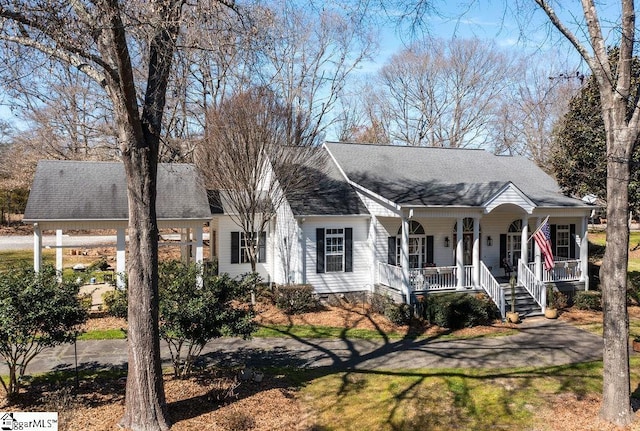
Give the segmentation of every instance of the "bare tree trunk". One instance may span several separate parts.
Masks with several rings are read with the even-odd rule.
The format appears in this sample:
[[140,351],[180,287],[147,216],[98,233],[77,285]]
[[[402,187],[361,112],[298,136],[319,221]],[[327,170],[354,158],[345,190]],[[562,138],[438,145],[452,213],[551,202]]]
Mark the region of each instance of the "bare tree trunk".
[[143,149],[123,158],[127,175],[129,211],[129,222],[128,231],[129,237],[128,274],[129,279],[128,322],[131,329],[128,334],[128,372],[125,404],[127,408],[119,425],[136,430],[168,430],[170,426],[165,415],[166,408],[160,354],[158,323],[158,284],[157,280],[158,246],[157,242],[158,232],[155,207],[156,197],[157,164],[153,152]]
[[626,292],[627,286],[628,244],[629,232],[627,216],[628,206],[629,162],[623,157],[609,156],[607,166],[608,170],[607,181],[607,215],[606,248],[602,264],[603,323],[604,327],[603,338],[603,401],[600,414],[603,419],[619,425],[626,425],[631,422],[632,414],[630,403],[631,390],[629,373],[630,373],[628,340],[629,336],[629,323]]

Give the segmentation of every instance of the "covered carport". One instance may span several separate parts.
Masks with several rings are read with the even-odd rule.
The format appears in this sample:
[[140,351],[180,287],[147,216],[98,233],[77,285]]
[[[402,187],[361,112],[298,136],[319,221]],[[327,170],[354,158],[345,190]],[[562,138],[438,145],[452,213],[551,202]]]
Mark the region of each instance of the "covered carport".
[[[43,231],[56,231],[56,269],[61,273],[63,266],[63,249],[77,247],[72,243],[63,244],[63,232],[71,230],[116,230],[116,274],[118,287],[123,285],[123,275],[126,271],[126,235],[128,224],[128,205],[126,179],[123,164],[118,162],[72,161],[44,160],[38,163],[25,212],[23,222],[33,224],[34,235],[33,240],[34,270],[39,271],[42,265]],[[203,226],[212,219],[206,192],[193,165],[185,164],[158,164],[156,213],[159,229],[181,229],[181,239],[179,244],[186,252],[182,256],[201,264],[204,260],[203,247]]]

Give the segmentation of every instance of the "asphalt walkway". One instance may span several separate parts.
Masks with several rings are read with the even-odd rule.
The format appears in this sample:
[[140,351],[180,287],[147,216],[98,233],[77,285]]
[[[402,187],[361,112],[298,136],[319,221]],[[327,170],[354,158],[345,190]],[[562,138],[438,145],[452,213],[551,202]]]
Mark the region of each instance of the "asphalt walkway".
[[[224,338],[211,341],[204,349],[201,359],[207,363],[256,367],[277,366],[310,367],[329,367],[337,369],[405,369],[432,368],[495,368],[532,366],[539,367],[567,364],[602,359],[602,338],[557,320],[547,320],[542,317],[528,318],[519,326],[520,332],[516,335],[458,340],[432,339],[364,340],[277,338],[256,338],[249,340],[233,338]],[[27,375],[53,370],[74,370],[76,349],[79,369],[97,368],[126,367],[127,349],[126,340],[101,340],[97,341],[78,341],[74,350],[74,343],[47,349],[34,359],[27,369]],[[170,364],[166,343],[162,342],[162,360]],[[0,374],[7,374],[6,365],[0,367]]]

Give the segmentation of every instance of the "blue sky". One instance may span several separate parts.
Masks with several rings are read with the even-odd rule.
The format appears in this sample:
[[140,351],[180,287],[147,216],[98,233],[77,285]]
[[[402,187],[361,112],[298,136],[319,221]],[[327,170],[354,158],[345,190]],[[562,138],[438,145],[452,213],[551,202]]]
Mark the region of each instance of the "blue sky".
[[[538,54],[544,58],[548,51],[560,52],[559,56],[565,56],[571,65],[579,65],[581,60],[573,48],[568,45],[555,29],[551,30],[552,37],[550,37],[548,19],[540,13],[531,13],[538,8],[532,0],[433,0],[441,13],[425,17],[425,26],[431,36],[447,39],[454,37],[464,38],[475,37],[494,40],[497,45],[506,49],[512,48]],[[361,73],[372,73],[392,55],[402,49],[405,42],[410,42],[410,32],[406,29],[402,30],[390,25],[381,31],[380,50],[374,61],[361,67]],[[582,18],[579,2],[573,1],[575,5],[573,10],[558,8],[557,13],[568,23],[579,23]],[[512,11],[504,9],[517,7],[515,3],[521,3],[530,9],[520,8],[517,14],[519,20],[527,22],[526,38],[520,38],[521,29]],[[601,18],[606,24],[607,18],[616,18],[618,5],[601,9]],[[0,119],[15,120],[14,116],[7,107],[0,104]],[[582,64],[581,70],[586,73],[586,67]],[[562,5],[568,5],[568,1],[562,0]]]
[[[544,56],[552,52],[557,56],[567,59],[568,63],[578,65],[583,61],[576,51],[556,29],[552,27],[547,17],[532,0],[433,0],[440,13],[425,17],[425,26],[430,36],[446,39],[475,37],[494,41],[498,47]],[[380,51],[375,63],[379,64],[402,48],[404,42],[410,41],[410,32],[406,30],[399,30],[390,26],[382,31]],[[597,4],[598,12],[603,31],[610,45],[614,43],[618,33],[612,29],[619,20],[619,2],[608,2],[604,1]],[[583,33],[575,30],[584,23],[584,19],[580,2],[562,0],[557,2],[555,11],[567,26],[579,36]],[[581,64],[581,71],[586,72],[586,65]],[[376,65],[371,65],[367,69],[372,70]]]

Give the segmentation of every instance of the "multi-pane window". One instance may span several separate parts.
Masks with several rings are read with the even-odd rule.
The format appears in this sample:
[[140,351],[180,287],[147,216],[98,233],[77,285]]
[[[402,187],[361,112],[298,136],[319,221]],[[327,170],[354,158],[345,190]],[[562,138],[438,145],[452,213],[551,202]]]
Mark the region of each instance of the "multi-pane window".
[[555,252],[557,257],[568,258],[570,257],[570,226],[566,224],[558,224],[556,227],[556,248]]
[[325,268],[326,272],[342,272],[344,269],[344,259],[345,255],[344,244],[344,229],[340,228],[329,228],[325,230]]
[[240,232],[240,263],[250,263],[250,257],[249,259],[250,253],[250,246],[251,242],[244,232]]
[[[231,232],[231,263],[250,263],[251,236],[247,235],[243,232]],[[258,239],[257,233],[254,233],[254,239],[258,241],[257,260],[258,263],[266,262],[266,233],[262,231]]]

